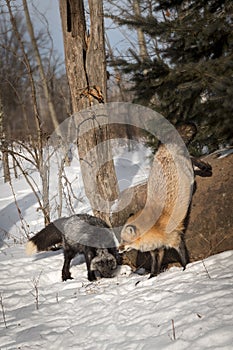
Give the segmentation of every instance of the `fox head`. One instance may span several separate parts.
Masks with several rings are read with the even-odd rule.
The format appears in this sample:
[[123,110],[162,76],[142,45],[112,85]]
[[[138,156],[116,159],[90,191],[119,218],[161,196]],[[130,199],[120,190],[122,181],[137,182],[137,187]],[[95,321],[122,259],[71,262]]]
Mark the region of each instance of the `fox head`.
[[150,244],[151,239],[150,235],[148,235],[155,223],[157,224],[157,230],[161,230],[161,226],[158,220],[158,216],[156,211],[152,208],[148,206],[145,210],[141,210],[134,214],[129,217],[121,231],[121,240],[119,248],[121,252],[130,250],[134,249],[144,251],[148,251],[148,243]]
[[168,246],[173,243],[175,244],[178,239],[179,233],[178,233],[183,227],[182,222],[177,226],[177,230],[174,231],[174,234],[171,233],[167,234],[166,229],[167,222],[168,220],[168,216],[164,214],[159,219],[152,227],[149,219],[147,222],[140,220],[138,215],[134,221],[127,221],[121,232],[121,241],[119,247],[120,252],[128,251],[133,249],[142,251],[143,252],[158,249],[162,247]]
[[131,224],[127,224],[123,229],[121,233],[121,240],[119,248],[119,252],[128,251],[132,249],[138,249],[138,241],[140,238],[140,234],[138,237],[138,231],[136,226]]
[[109,278],[113,277],[114,271],[117,267],[117,264],[116,259],[113,255],[109,253],[107,249],[97,249],[97,255],[91,262],[91,270],[96,271],[100,274],[100,276],[105,278]]

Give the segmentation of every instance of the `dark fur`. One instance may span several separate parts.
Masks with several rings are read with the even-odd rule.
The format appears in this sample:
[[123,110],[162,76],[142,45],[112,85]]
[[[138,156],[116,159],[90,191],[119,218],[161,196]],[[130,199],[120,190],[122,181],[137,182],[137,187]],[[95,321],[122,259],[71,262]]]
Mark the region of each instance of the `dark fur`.
[[[38,251],[44,251],[52,249],[58,244],[62,245],[64,252],[64,262],[62,270],[62,280],[72,279],[70,272],[70,263],[77,253],[83,253],[85,257],[88,274],[88,279],[91,281],[96,280],[96,272],[102,277],[113,277],[113,272],[120,260],[116,247],[112,245],[108,248],[102,247],[98,248],[89,246],[84,244],[80,244],[78,238],[82,236],[82,232],[79,232],[79,223],[83,225],[84,224],[91,225],[89,229],[98,230],[98,228],[105,228],[107,234],[113,237],[113,235],[107,224],[103,220],[87,214],[78,214],[69,218],[62,218],[55,221],[47,226],[30,239],[36,246]],[[73,223],[77,224],[77,242],[70,239],[66,224],[70,222],[71,219],[71,227],[74,233],[76,229]],[[88,230],[88,226],[84,227]]]
[[50,223],[33,237],[29,240],[32,241],[36,246],[38,251],[44,251],[51,250],[55,249],[56,245],[61,245],[62,243],[62,234],[58,229],[53,223]]
[[193,165],[194,170],[194,174],[203,177],[211,177],[212,175],[212,169],[211,165],[199,159],[192,157],[191,156],[191,160]]
[[[188,147],[195,137],[197,135],[198,129],[195,123],[191,121],[185,121],[181,122],[178,122],[175,126],[177,130],[182,138],[186,146]],[[208,177],[212,176],[212,169],[211,165],[201,160],[194,157],[190,157],[193,165],[194,170],[194,174],[203,177]]]

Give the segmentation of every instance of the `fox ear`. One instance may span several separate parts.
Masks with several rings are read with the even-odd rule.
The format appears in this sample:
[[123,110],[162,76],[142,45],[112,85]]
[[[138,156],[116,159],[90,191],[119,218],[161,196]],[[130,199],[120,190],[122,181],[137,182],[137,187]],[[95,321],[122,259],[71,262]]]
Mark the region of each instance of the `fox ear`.
[[135,225],[127,225],[126,228],[126,232],[132,237],[133,237],[137,234],[136,233],[137,230]]

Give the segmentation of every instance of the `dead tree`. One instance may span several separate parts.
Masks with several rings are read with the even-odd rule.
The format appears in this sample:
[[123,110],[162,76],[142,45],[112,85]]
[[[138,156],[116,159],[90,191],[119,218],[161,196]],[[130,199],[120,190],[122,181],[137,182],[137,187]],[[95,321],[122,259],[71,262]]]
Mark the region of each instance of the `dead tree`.
[[[101,0],[89,0],[90,30],[87,31],[85,12],[83,0],[60,0],[60,12],[61,16],[64,41],[66,67],[71,95],[73,113],[88,109],[91,105],[106,103],[106,66],[103,15],[103,4]],[[82,174],[86,193],[92,207],[94,214],[109,222],[109,207],[99,210],[96,207],[96,193],[93,193],[93,188],[91,184],[96,181],[99,194],[107,203],[116,199],[118,195],[117,181],[113,161],[112,161],[110,145],[108,141],[109,129],[107,125],[100,127],[96,118],[87,117],[87,114],[79,113],[77,115],[79,125],[85,125],[86,120],[93,125],[88,133],[78,137],[77,142]],[[99,167],[98,176],[93,180],[92,164],[85,162],[85,156],[90,150],[94,150],[92,153],[92,162]],[[99,164],[99,160],[103,158],[103,152],[106,160],[105,164]],[[104,143],[104,148],[96,146]]]

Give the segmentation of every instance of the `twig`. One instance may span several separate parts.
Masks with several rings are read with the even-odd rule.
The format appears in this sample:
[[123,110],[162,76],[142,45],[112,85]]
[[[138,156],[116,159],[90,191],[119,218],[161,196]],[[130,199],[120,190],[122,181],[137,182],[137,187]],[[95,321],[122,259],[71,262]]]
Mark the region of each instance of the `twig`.
[[[67,175],[66,177],[65,168],[62,176],[65,182],[66,186],[65,185],[66,190],[66,192],[63,185],[63,194],[66,200],[67,204],[67,205],[70,209],[73,214],[75,214],[75,208],[73,207],[72,200],[74,199],[78,201],[82,202],[82,200],[76,196],[72,187],[72,183],[69,181]],[[67,191],[67,196],[66,194]]]
[[173,319],[171,320],[172,324],[172,328],[173,340],[176,340],[176,335],[175,331],[174,320]]
[[[42,211],[45,218],[47,217],[46,209],[43,204],[33,184],[34,182],[30,176],[26,173],[28,172],[24,170],[23,167],[15,156],[12,155],[12,156],[15,160],[16,163],[18,167],[22,173],[26,181],[32,190],[38,202],[39,206],[39,207]],[[40,174],[41,177],[42,179],[43,177],[43,175],[40,168],[39,170]],[[12,192],[13,190],[13,185],[12,187]],[[19,209],[18,206],[17,209]],[[43,183],[43,179],[42,180]],[[20,218],[21,220],[21,217]],[[22,220],[21,221],[22,223]]]
[[38,285],[39,287],[39,282],[42,272],[43,271],[41,271],[38,277],[33,279],[33,284],[35,291],[35,296],[34,294],[35,298],[36,310],[40,309],[39,308],[39,290]]
[[59,200],[58,213],[58,217],[61,217],[62,213],[63,200],[62,195],[62,191],[63,187],[62,182],[62,176],[64,169],[65,165],[65,161],[64,157],[61,161],[60,165],[59,163],[58,180],[58,196]]
[[210,280],[211,278],[211,277],[206,267],[204,260],[202,260],[203,265],[207,274],[209,278]]
[[5,327],[6,328],[7,328],[6,317],[3,303],[2,294],[1,292],[0,295],[0,302],[2,310],[3,319]]
[[59,296],[57,292],[56,295],[56,302],[59,303]]

